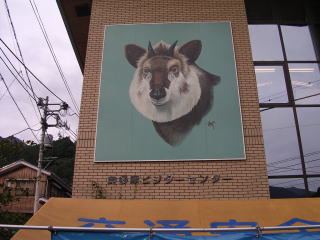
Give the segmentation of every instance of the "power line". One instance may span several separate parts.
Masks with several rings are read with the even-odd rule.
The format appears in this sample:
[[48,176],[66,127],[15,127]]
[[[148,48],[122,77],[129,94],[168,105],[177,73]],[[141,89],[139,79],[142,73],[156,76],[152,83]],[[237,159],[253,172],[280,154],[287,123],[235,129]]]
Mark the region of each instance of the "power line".
[[314,94],[299,98],[293,100],[297,101],[309,98],[320,95],[320,92],[319,92],[315,94]]
[[[261,101],[265,101],[265,99],[268,99],[268,103],[269,102],[272,100],[280,98],[287,95],[287,90],[282,90],[284,91],[279,91],[281,92],[274,93],[268,96],[266,96],[259,98],[259,102],[261,99]],[[293,86],[292,89],[302,88],[306,88],[308,86],[303,85],[299,85],[297,86]],[[305,84],[311,84],[320,82],[320,80],[316,80],[314,81],[310,81]],[[277,96],[278,95],[280,96]]]
[[[310,184],[318,182],[320,180],[314,179],[308,181],[308,185],[310,185]],[[296,186],[301,185],[303,184],[304,186],[304,182],[299,183],[295,184]],[[293,187],[293,185],[290,186]]]
[[23,65],[36,80],[44,87],[53,95],[58,99],[63,102],[66,102],[64,101],[59,97],[51,90],[37,77],[35,75],[27,66],[23,63],[22,62],[12,51],[2,39],[0,38],[1,43],[5,46],[16,59]]
[[[270,131],[279,130],[293,128],[296,126],[294,125],[289,126],[276,128],[265,129],[262,131],[266,132]],[[305,127],[316,126],[320,126],[320,124],[302,124],[298,126],[301,127]]]
[[70,127],[69,131],[76,137],[77,137],[77,135]]
[[[288,186],[281,186],[284,187],[292,187],[297,186],[303,184],[304,184],[303,179],[304,178],[297,178],[299,179],[295,179],[284,182],[279,183],[271,185],[270,186],[272,187],[284,185],[286,184],[288,184],[287,185]],[[312,184],[319,181],[318,179],[308,179],[308,185]],[[299,182],[295,184],[292,183],[293,182],[297,182],[295,181],[300,181],[300,184]],[[289,184],[286,183],[291,183],[291,184]]]
[[[0,46],[0,49],[3,54],[6,58],[8,62],[9,62],[11,66],[15,71],[17,74],[22,80],[29,89],[33,92],[33,96],[28,92],[21,83],[12,72],[10,69],[1,57],[0,57],[1,59],[4,63],[8,69],[15,78],[23,88],[27,91],[29,99],[37,118],[39,119],[38,114],[37,116],[36,108],[35,108],[33,103],[31,99],[31,98],[35,101],[34,103],[37,104],[37,97],[33,91],[33,90],[26,82],[21,75],[20,76],[21,70],[19,73],[7,56],[4,52],[2,48]],[[37,107],[38,112],[41,118],[41,114],[39,109]],[[11,86],[10,84],[9,87]]]
[[76,140],[72,135],[68,135],[71,140],[75,142],[76,142]]
[[[284,166],[285,167],[280,167],[270,166],[275,169],[271,169],[267,172],[272,172],[274,173],[273,174],[277,174],[281,172],[299,171],[302,171],[301,167],[300,169],[292,168]],[[319,172],[309,170],[306,172],[311,173],[319,174],[317,173]],[[275,170],[277,172],[275,173],[274,172]]]
[[[15,53],[17,53],[16,45],[14,40],[13,31],[12,33],[12,28],[10,28],[10,33],[11,37],[12,45],[14,49]],[[10,20],[8,16],[8,14],[6,14],[7,22],[8,20],[8,24],[10,27]],[[3,4],[4,8],[6,8],[5,5],[4,6]],[[20,69],[21,71],[21,68]]]
[[59,134],[57,135],[59,135],[64,138],[64,137],[68,137],[70,139],[75,142],[76,141],[76,137],[75,137],[70,133],[72,132],[67,133],[66,128],[62,127],[59,127],[60,130],[62,130],[62,134],[59,130]]
[[[27,92],[30,97],[33,98],[33,99],[36,103],[37,101],[30,93],[25,87],[18,79],[7,64],[6,63],[2,57],[0,55],[0,58],[10,72],[19,83],[23,89]],[[9,93],[8,87],[7,90]],[[2,50],[1,47],[0,50]],[[14,69],[16,70],[15,67]],[[19,76],[21,77],[20,74]],[[23,78],[22,80],[24,81]]]
[[[30,89],[33,94],[31,97],[33,97],[33,99],[37,99],[38,98],[36,94],[33,91],[33,90],[27,83],[21,75],[22,75],[21,72],[22,71],[18,71],[13,64],[4,51],[0,46],[0,50],[5,57],[8,62],[9,62],[11,66],[15,71],[17,74],[21,79],[24,83],[26,87]],[[8,69],[10,68],[6,65]],[[3,59],[2,61],[4,62]]]
[[295,179],[284,182],[279,183],[271,185],[270,183],[270,186],[277,186],[292,182],[299,181],[303,180],[303,178],[297,178],[299,179]]
[[[23,63],[25,62],[23,57],[19,42],[17,36],[13,22],[11,16],[10,12],[9,7],[6,0],[4,0],[6,11],[7,9],[7,14],[9,21],[9,23],[11,27],[14,37],[18,50],[20,56]],[[38,119],[39,121],[39,118],[37,114],[38,113],[41,118],[41,115],[40,110],[36,107],[33,105],[37,103],[34,103],[31,99],[29,95],[28,97],[29,99],[36,116]],[[30,80],[29,75],[26,69],[24,69],[25,71],[26,76],[29,83],[30,88],[32,93],[34,97],[35,99],[36,97],[36,96],[34,92],[33,87]],[[26,84],[25,82],[26,86],[28,86],[27,82]],[[38,112],[36,110],[37,108]]]
[[[36,80],[52,94],[58,99],[62,102],[66,102],[63,100],[59,97],[51,90],[37,77],[35,75],[25,64],[21,62],[21,61],[13,52],[4,41],[0,38],[0,42],[5,46],[16,59],[25,67]],[[79,116],[79,114],[75,112],[75,114],[78,118]]]
[[[8,5],[6,0],[4,0],[5,6],[7,11],[7,15],[8,15],[10,23],[13,33],[15,39],[19,54],[21,58],[21,60],[24,64],[24,60],[20,46],[16,33],[14,26],[9,9]],[[25,67],[25,70],[26,76],[29,82],[32,93],[34,97],[36,97],[30,80],[28,73]]]
[[[10,136],[14,136],[19,134],[25,131],[31,129],[29,130],[36,131],[40,131],[41,129],[42,128],[35,130],[36,129],[32,129],[28,127],[29,128],[26,128],[13,134],[7,135]],[[41,123],[37,123],[32,126],[30,127],[33,127]]]
[[[304,185],[304,182],[300,182],[288,184],[284,186],[282,186],[286,183],[288,183],[296,181],[300,181],[303,179],[296,179],[291,181],[290,181],[283,183],[282,183],[271,185],[269,186],[273,187],[280,186],[278,187],[286,188],[295,187],[299,189],[305,189],[303,188],[299,188],[296,186]],[[315,179],[311,179],[313,180],[308,180],[308,184],[310,188],[312,184],[313,186],[314,184],[319,182],[319,180]],[[314,192],[317,190],[314,191],[312,190],[309,191]]]
[[[315,161],[319,161],[320,159],[319,157],[318,159],[314,159],[306,161],[304,162],[307,163],[314,162]],[[298,163],[294,164],[285,166],[283,167],[290,167],[299,165],[302,163]],[[277,170],[271,170],[268,172],[279,171]],[[281,168],[280,166],[279,168]]]
[[[316,92],[318,93],[313,94],[303,97],[295,99],[293,100],[296,101],[297,101],[309,98],[320,95],[320,92]],[[276,108],[277,107],[270,107],[266,108],[259,111],[262,112]]]
[[[10,40],[12,40],[12,44],[14,48],[15,52],[17,52],[15,43],[14,42],[14,37],[12,32],[12,28],[10,28],[10,34],[12,39]],[[5,91],[0,98],[0,102],[1,101],[7,92],[7,90],[5,90]],[[10,84],[9,83],[9,88],[10,88],[16,79],[14,78]],[[6,13],[7,20],[9,25],[10,25],[10,20],[7,14]],[[23,72],[21,70],[21,67],[19,72]]]
[[[277,162],[272,162],[267,164],[268,166],[281,163],[294,160],[296,159],[300,159],[300,156],[295,156],[297,157],[292,157],[276,161]],[[305,154],[304,155],[305,158],[311,156],[316,155],[320,153],[320,151],[315,151],[313,152],[312,152]]]
[[31,3],[31,0],[29,0],[31,6],[36,17],[38,23],[40,27],[45,39],[48,46],[51,54],[57,67],[64,84],[66,87],[67,91],[74,106],[76,111],[79,113],[79,109],[77,104],[74,98],[70,88],[67,80],[63,72],[60,64],[55,53],[49,38],[47,34],[46,30],[35,2],[34,0]]
[[0,77],[1,79],[4,83],[8,91],[8,92],[12,99],[18,109],[20,113],[27,125],[30,130],[37,141],[39,142],[39,141],[35,134],[34,135],[34,131],[33,131],[21,110],[14,98],[9,89],[1,73],[0,72]]
[[[0,98],[0,102],[1,101],[7,92],[7,91],[6,89]],[[9,85],[9,90],[10,88],[15,81],[16,80],[15,77]]]

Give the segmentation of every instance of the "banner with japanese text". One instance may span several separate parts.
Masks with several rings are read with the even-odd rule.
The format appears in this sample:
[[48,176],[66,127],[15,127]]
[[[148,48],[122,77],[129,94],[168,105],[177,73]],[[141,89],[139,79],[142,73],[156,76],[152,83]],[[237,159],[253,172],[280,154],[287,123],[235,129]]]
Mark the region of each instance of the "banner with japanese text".
[[[285,199],[243,200],[117,200],[95,199],[78,199],[52,198],[27,222],[27,225],[76,227],[97,228],[183,228],[187,229],[194,228],[231,228],[248,227],[285,226],[308,225],[320,225],[320,202],[318,198],[310,199]],[[11,240],[50,240],[50,231],[25,230],[21,230]],[[200,233],[185,232],[178,234],[169,234],[172,238],[177,236],[190,237],[196,237]],[[210,232],[205,234],[210,237],[224,236],[225,233]],[[305,233],[315,231],[313,230],[303,230],[299,231],[295,230],[295,233]]]
[[100,239],[107,240],[320,240],[320,232],[314,232],[292,233],[270,233],[258,235],[254,233],[226,233],[220,236],[182,236],[170,234],[155,234],[151,236],[146,233],[141,234],[131,233],[102,233],[68,232],[58,232],[52,235],[52,240],[102,240]]

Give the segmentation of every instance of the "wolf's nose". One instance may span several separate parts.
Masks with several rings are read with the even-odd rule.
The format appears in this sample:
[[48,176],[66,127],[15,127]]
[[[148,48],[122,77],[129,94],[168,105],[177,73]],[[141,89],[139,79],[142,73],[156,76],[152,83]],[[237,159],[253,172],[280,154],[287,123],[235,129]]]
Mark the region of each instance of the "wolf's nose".
[[150,95],[151,98],[158,100],[166,96],[166,92],[164,88],[154,88],[156,89],[152,89],[149,95]]

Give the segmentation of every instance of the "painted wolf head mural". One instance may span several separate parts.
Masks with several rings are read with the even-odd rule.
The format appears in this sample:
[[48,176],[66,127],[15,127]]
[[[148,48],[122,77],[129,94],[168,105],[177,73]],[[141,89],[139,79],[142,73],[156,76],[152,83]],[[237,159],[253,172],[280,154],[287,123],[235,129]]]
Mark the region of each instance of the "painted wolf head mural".
[[202,44],[200,40],[194,40],[177,47],[177,41],[170,45],[162,41],[153,46],[149,43],[147,50],[135,44],[129,44],[125,46],[125,55],[129,63],[136,68],[129,90],[130,99],[135,108],[144,116],[152,121],[157,133],[169,144],[173,146],[179,144],[195,125],[199,124],[204,116],[210,111],[213,101],[213,86],[219,83],[220,77],[210,73],[197,66],[195,62],[201,53]]

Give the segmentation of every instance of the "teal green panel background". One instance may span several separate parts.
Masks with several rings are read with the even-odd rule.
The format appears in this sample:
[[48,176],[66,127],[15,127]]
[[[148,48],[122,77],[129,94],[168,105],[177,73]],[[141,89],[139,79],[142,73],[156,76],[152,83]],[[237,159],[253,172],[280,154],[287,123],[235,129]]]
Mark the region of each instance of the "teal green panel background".
[[[238,92],[236,71],[234,57],[231,28],[230,23],[226,22],[212,22],[210,23],[180,23],[158,24],[123,25],[106,26],[103,55],[99,104],[95,156],[95,161],[99,162],[110,161],[134,161],[157,160],[232,159],[245,159],[243,134]],[[142,116],[132,105],[129,96],[129,87],[134,73],[136,69],[130,65],[125,57],[124,48],[125,44],[136,44],[146,49],[149,41],[155,44],[162,40],[170,45],[178,39],[178,47],[192,40],[202,40],[202,51],[196,62],[198,66],[211,73],[220,76],[221,82],[213,88],[214,97],[213,106],[209,113],[203,118],[200,124],[195,126],[185,138],[180,145],[174,146],[168,145],[157,133],[153,126],[152,121]],[[208,126],[208,121],[215,122],[215,128]]]

